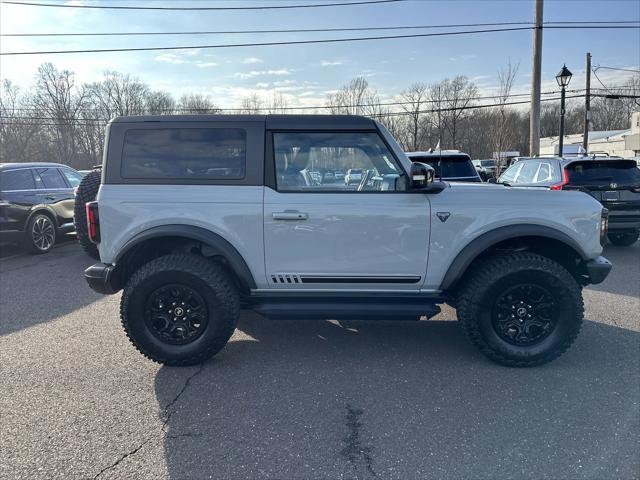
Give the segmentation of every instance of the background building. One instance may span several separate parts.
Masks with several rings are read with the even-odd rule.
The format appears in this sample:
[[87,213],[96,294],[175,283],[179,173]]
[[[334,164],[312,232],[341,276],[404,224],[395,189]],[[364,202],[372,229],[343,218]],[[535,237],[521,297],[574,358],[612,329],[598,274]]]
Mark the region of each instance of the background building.
[[[588,153],[606,153],[611,156],[632,157],[640,155],[640,112],[636,112],[632,114],[630,128],[625,130],[593,131],[589,132],[588,143]],[[555,136],[553,137],[546,137],[541,139],[540,154],[557,154],[559,137]],[[572,153],[576,151],[576,145],[582,145],[583,138],[583,134],[565,135],[564,138],[565,153]]]

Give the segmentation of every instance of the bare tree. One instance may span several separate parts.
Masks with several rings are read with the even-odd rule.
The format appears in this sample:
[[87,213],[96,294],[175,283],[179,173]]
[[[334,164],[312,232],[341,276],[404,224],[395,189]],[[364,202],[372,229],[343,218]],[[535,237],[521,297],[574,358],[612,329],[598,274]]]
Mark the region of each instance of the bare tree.
[[402,109],[407,115],[405,116],[407,123],[406,127],[408,131],[408,146],[411,150],[416,151],[420,149],[424,141],[423,128],[425,123],[422,120],[424,116],[423,110],[428,99],[429,89],[424,83],[415,83],[410,87],[402,91],[399,96],[399,99],[402,104]]
[[504,158],[502,153],[508,150],[514,144],[513,139],[515,135],[515,128],[518,126],[512,122],[512,116],[508,104],[515,79],[519,68],[519,64],[512,64],[510,58],[506,67],[499,70],[498,73],[499,87],[495,102],[497,107],[494,111],[491,136],[494,150],[498,156],[497,160],[498,164],[498,171],[502,171]]
[[77,165],[78,151],[75,132],[78,125],[78,113],[83,103],[85,89],[76,89],[73,73],[67,70],[58,71],[51,63],[44,63],[38,69],[35,80],[33,99],[33,104],[42,117],[50,120],[46,125],[46,130],[50,132],[53,138],[53,144],[55,160],[72,166]]
[[29,98],[22,94],[19,88],[10,81],[5,79],[2,83],[0,94],[0,137],[0,162],[25,162],[40,159],[37,147],[43,143],[41,127],[37,119],[31,117],[37,117],[36,112],[32,111]]
[[443,117],[444,121],[444,125],[449,135],[452,148],[457,148],[458,133],[462,123],[469,114],[467,107],[471,105],[474,99],[477,95],[477,87],[464,76],[458,75],[453,80],[445,79],[443,82],[444,101],[443,103],[446,110]]
[[270,97],[267,101],[267,113],[271,114],[278,113],[286,113],[287,108],[289,104],[286,97],[280,92],[274,91]]
[[220,108],[206,95],[198,93],[194,93],[190,94],[186,94],[181,97],[179,103],[179,108],[181,113],[200,114],[213,114],[219,112]]
[[250,95],[242,99],[241,104],[241,109],[240,113],[249,114],[257,114],[262,113],[264,108],[264,104],[262,98],[255,92]]
[[146,113],[154,115],[169,115],[175,113],[176,107],[176,101],[169,93],[162,91],[149,91],[144,99],[145,103],[145,109]]
[[379,97],[377,92],[370,87],[368,81],[363,77],[356,77],[337,91],[327,96],[326,104],[330,109],[330,113],[335,114],[372,115],[380,114]]

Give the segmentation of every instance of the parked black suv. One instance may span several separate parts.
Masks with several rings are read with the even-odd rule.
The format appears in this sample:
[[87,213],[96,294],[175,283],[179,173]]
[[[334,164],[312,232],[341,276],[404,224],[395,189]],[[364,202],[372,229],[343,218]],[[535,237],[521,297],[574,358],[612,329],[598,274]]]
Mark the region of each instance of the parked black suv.
[[413,162],[418,162],[427,164],[434,168],[436,178],[446,181],[459,182],[483,182],[468,154],[453,150],[434,151],[420,152],[405,152],[406,156]]
[[58,234],[73,231],[74,188],[80,183],[83,176],[70,167],[52,163],[0,163],[0,241],[22,244],[31,253],[39,254],[48,252],[54,245]]
[[538,157],[518,160],[498,178],[498,183],[507,183],[511,185],[534,187],[538,186],[558,190],[580,190],[591,195],[609,210],[609,223],[608,238],[615,245],[630,246],[640,237],[640,172],[634,160],[627,160],[615,157],[585,157],[577,158]]

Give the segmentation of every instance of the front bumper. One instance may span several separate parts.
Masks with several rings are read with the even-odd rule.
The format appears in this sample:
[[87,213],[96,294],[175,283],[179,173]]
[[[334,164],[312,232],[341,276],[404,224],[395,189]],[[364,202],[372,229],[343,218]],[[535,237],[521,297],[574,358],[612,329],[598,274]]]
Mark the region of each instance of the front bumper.
[[115,294],[120,288],[115,288],[112,281],[115,268],[114,266],[101,263],[97,263],[86,269],[84,274],[85,278],[91,289],[98,293],[105,294]]
[[591,284],[598,284],[603,282],[608,275],[612,268],[612,264],[603,256],[599,256],[598,258],[585,262],[585,267]]

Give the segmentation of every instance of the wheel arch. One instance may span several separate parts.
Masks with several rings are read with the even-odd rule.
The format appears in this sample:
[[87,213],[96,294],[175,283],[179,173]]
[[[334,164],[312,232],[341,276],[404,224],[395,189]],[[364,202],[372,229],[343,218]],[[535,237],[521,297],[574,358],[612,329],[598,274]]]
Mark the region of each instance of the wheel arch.
[[[114,260],[115,267],[120,271],[117,277],[121,288],[133,271],[134,267],[158,255],[158,246],[164,244],[171,252],[181,248],[190,251],[195,248],[201,254],[206,257],[215,257],[223,259],[226,267],[235,278],[240,288],[247,290],[256,288],[256,284],[252,274],[245,260],[235,247],[228,241],[218,234],[204,228],[191,225],[176,224],[153,227],[137,234],[127,241]],[[119,268],[120,264],[123,268]]]
[[542,225],[526,224],[500,227],[480,235],[468,243],[458,254],[449,267],[443,279],[441,289],[445,291],[455,289],[465,273],[473,263],[489,254],[505,251],[531,250],[545,255],[557,261],[570,271],[577,280],[584,274],[580,262],[588,259],[588,255],[578,243],[568,235],[556,229]]
[[58,229],[60,225],[58,216],[54,210],[46,205],[43,204],[32,207],[24,224],[25,226],[25,231],[30,222],[35,215],[42,214],[49,216],[54,223],[55,228]]

